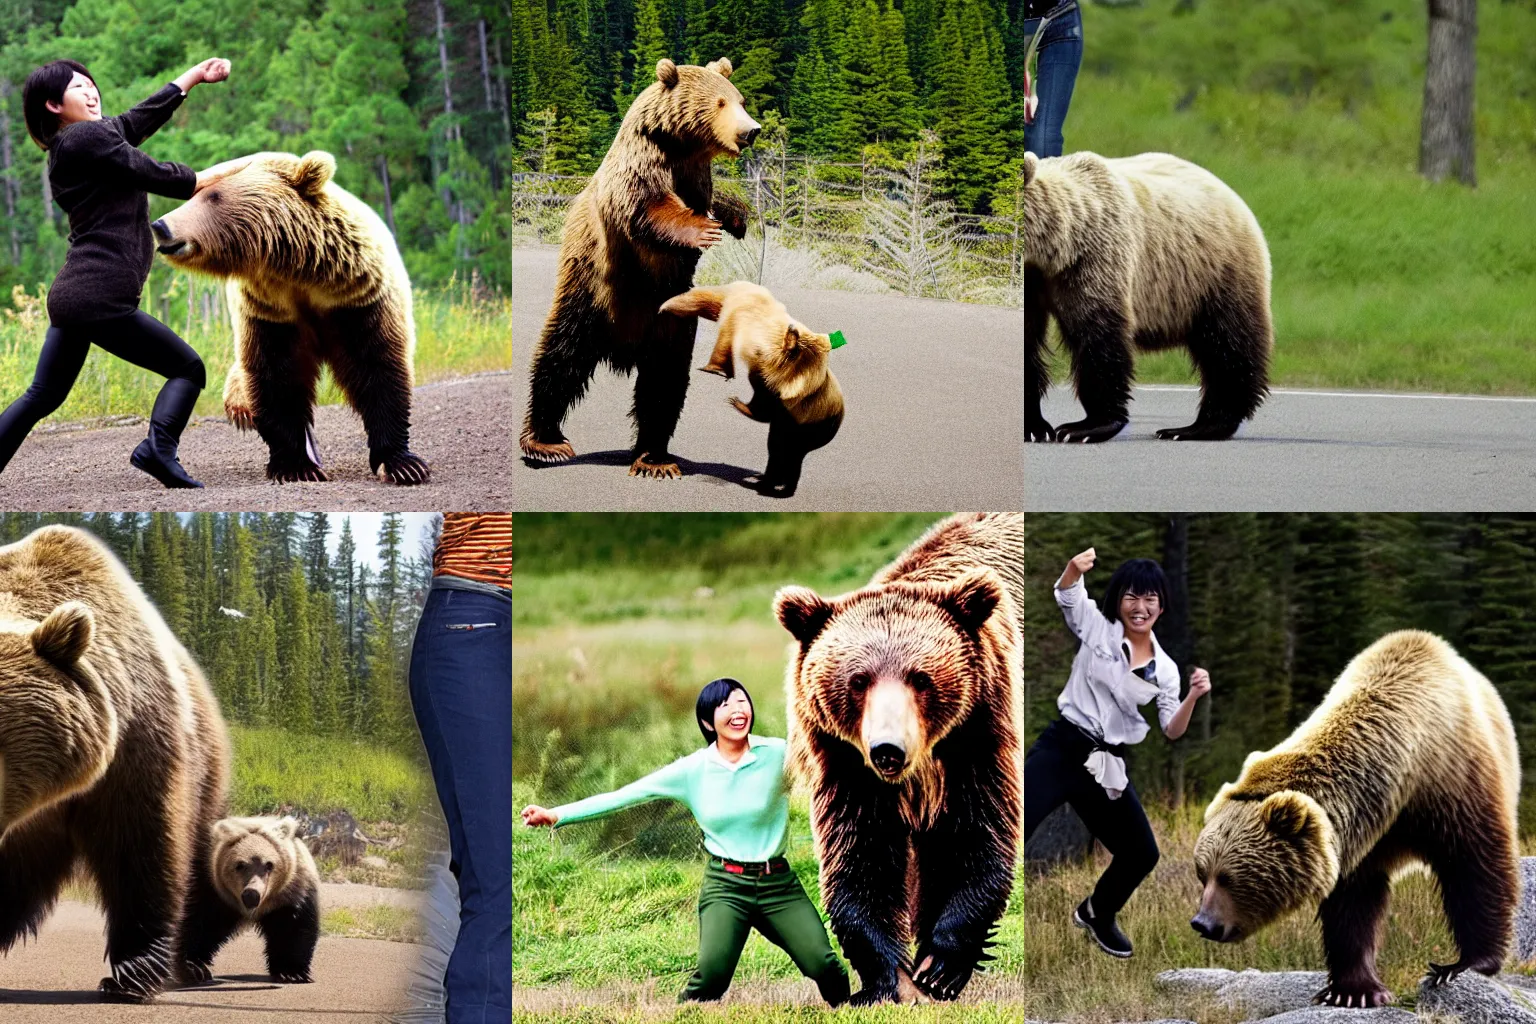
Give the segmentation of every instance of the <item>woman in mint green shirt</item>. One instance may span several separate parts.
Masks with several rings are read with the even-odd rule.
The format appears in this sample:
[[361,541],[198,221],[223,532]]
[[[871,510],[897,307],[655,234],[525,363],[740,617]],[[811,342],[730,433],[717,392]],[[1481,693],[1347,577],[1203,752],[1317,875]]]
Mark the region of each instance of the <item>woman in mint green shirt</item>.
[[562,826],[594,819],[626,807],[658,799],[675,799],[687,805],[702,829],[710,858],[699,900],[699,964],[678,1000],[718,1000],[728,988],[743,947],[752,927],[789,953],[803,974],[815,981],[823,998],[834,1007],[848,1000],[850,989],[847,973],[832,950],[821,918],[785,859],[789,792],[784,776],[785,740],[750,735],[754,708],[745,688],[735,679],[718,679],[705,686],[696,703],[696,718],[708,745],[621,789],[550,809],[531,804],[520,812],[527,826]]

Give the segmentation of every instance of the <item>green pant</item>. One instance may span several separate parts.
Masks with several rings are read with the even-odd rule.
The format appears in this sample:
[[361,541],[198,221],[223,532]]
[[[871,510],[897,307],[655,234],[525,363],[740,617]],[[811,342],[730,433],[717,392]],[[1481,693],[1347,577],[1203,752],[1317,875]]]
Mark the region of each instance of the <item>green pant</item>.
[[824,924],[793,870],[755,876],[729,873],[712,857],[707,869],[699,900],[700,947],[698,967],[689,980],[678,1001],[719,999],[729,986],[740,955],[753,926],[767,939],[787,952],[804,975],[815,981],[823,998],[833,1007],[847,1000],[850,990],[847,973],[831,948]]

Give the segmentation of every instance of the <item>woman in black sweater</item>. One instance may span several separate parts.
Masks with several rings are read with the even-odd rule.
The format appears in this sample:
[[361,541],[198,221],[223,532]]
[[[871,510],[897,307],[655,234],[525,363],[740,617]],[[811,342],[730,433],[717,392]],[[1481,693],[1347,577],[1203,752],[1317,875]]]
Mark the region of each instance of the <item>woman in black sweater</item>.
[[48,177],[54,199],[70,218],[70,244],[67,257],[48,294],[49,326],[31,387],[0,415],[0,471],[6,466],[32,427],[64,403],[94,343],[123,359],[167,378],[154,404],[147,438],[133,451],[130,462],[168,487],[202,487],[179,465],[178,442],[206,380],[202,359],[177,334],[137,307],[154,253],[146,192],[186,200],[207,182],[187,165],[153,160],[136,147],[167,122],[192,86],[228,78],[230,62],[215,57],[197,65],[135,107],[115,117],[102,118],[98,90],[88,70],[77,62],[62,59],[35,69],[23,87],[23,109],[30,136],[47,153]]

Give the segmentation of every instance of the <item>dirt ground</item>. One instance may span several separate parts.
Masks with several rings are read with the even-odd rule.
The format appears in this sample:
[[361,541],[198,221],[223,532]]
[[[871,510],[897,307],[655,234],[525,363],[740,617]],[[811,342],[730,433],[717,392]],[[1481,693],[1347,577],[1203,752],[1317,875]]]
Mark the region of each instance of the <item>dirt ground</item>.
[[144,421],[83,429],[75,424],[37,431],[27,439],[0,478],[0,505],[9,510],[80,511],[407,511],[440,510],[493,511],[511,508],[511,465],[515,448],[510,373],[498,372],[424,385],[415,390],[410,447],[432,465],[432,480],[424,486],[401,487],[375,479],[368,471],[366,439],[359,418],[345,405],[317,408],[315,430],[329,482],[275,485],[265,480],[266,447],[253,432],[241,433],[220,416],[195,418],[181,441],[181,462],[206,487],[201,490],[168,490],[129,464],[128,456],[146,432]]

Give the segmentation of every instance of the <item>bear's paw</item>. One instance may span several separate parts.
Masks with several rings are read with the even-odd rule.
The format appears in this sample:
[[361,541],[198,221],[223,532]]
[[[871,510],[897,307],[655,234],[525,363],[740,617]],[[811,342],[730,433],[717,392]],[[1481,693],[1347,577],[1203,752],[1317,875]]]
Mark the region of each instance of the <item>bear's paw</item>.
[[652,460],[651,456],[647,453],[641,455],[635,459],[630,468],[629,475],[659,479],[680,479],[683,475],[682,471],[675,461]]
[[181,966],[179,974],[182,985],[197,985],[210,983],[213,977],[210,964],[196,963],[186,960]]
[[313,980],[308,971],[292,971],[290,972],[275,972],[269,975],[272,981],[285,984],[311,984]]
[[392,483],[403,486],[410,486],[423,484],[429,481],[431,474],[429,464],[419,456],[407,450],[396,453],[370,453],[370,469],[377,476],[381,475]]
[[575,456],[573,446],[562,436],[557,435],[557,440],[539,440],[531,429],[526,429],[520,439],[520,448],[524,458],[534,462],[552,464],[566,462]]
[[1314,996],[1313,1003],[1342,1008],[1372,1008],[1395,1003],[1396,996],[1373,977],[1357,981],[1341,982],[1330,979],[1329,983]]
[[274,483],[327,482],[329,478],[319,466],[306,461],[288,460],[279,460],[275,458],[269,461],[266,470],[267,478]]

